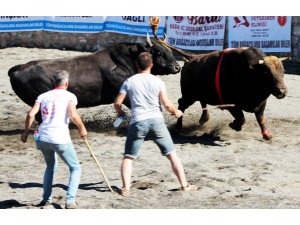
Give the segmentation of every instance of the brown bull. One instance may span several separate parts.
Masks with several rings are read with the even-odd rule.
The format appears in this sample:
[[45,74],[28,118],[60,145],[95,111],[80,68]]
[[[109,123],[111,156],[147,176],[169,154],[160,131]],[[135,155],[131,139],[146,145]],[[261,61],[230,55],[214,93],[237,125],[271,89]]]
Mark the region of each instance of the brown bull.
[[[185,63],[182,69],[180,82],[181,86],[182,97],[178,100],[179,105],[179,109],[183,111],[195,102],[200,101],[202,108],[206,109],[207,104],[216,105],[230,104],[234,107],[222,107],[229,111],[234,118],[234,121],[228,125],[236,131],[240,131],[245,121],[243,111],[255,113],[256,118],[261,130],[264,139],[270,140],[273,137],[267,129],[264,115],[267,99],[271,94],[280,99],[286,97],[287,89],[283,79],[284,73],[283,66],[279,58],[272,56],[267,56],[260,50],[256,48],[242,48],[238,49],[229,49],[222,51],[216,51],[206,54],[191,57],[189,61]],[[209,120],[209,114],[207,110],[203,110],[199,123],[203,124]],[[177,127],[182,129],[182,117],[177,122]]]
[[[229,107],[221,107],[228,110],[234,118],[234,121],[228,125],[236,131],[240,131],[245,123],[245,119],[243,111],[255,113],[256,119],[260,127],[264,139],[269,140],[272,136],[266,126],[266,121],[264,115],[267,99],[271,94],[280,99],[285,97],[287,93],[287,88],[283,81],[284,69],[280,59],[273,56],[268,56],[259,49],[251,47],[250,48],[228,49],[221,51],[215,51],[208,54],[202,54],[196,55],[177,48],[166,43],[165,40],[161,40],[157,37],[155,26],[160,20],[156,18],[150,19],[151,25],[155,38],[162,43],[185,58],[186,61],[182,69],[180,81],[182,96],[178,101],[180,110],[184,111],[196,101],[200,101],[202,108],[202,114],[199,121],[201,126],[209,120],[209,113],[206,108],[207,104],[214,105],[232,105]],[[177,120],[177,127],[182,129],[182,117]]]

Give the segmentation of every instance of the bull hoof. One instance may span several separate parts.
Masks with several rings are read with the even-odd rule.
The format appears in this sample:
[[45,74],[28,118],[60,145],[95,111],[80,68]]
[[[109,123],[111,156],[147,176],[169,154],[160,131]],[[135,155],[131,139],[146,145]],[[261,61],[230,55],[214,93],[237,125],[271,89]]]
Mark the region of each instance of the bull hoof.
[[262,132],[263,138],[265,140],[270,140],[274,137],[268,132],[270,131],[266,130]]
[[181,123],[177,123],[176,126],[177,131],[178,130],[182,130],[183,129],[183,125]]
[[266,140],[270,140],[274,137],[271,135],[263,135],[263,139]]
[[199,125],[202,126],[207,122],[208,122],[209,118],[210,117],[201,117],[199,120]]
[[234,130],[237,131],[241,131],[242,130],[242,126],[238,125],[233,122],[228,125]]

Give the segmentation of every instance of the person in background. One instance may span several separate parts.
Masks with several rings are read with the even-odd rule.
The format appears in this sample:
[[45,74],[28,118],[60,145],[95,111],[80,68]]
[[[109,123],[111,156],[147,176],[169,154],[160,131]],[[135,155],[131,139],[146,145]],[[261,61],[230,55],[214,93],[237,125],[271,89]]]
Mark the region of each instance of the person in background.
[[55,71],[54,80],[55,89],[39,95],[34,105],[27,115],[25,122],[25,129],[21,136],[21,140],[25,143],[29,134],[35,115],[41,110],[42,122],[39,127],[38,132],[39,137],[36,141],[37,149],[41,150],[46,163],[46,169],[44,174],[43,187],[43,197],[39,206],[46,206],[52,204],[52,189],[53,177],[58,165],[57,154],[68,165],[70,172],[69,181],[66,196],[66,209],[74,209],[78,207],[76,200],[76,195],[80,181],[81,173],[81,168],[74,148],[71,139],[68,126],[70,119],[78,127],[80,136],[83,138],[87,138],[87,131],[76,109],[77,101],[77,97],[67,90],[69,82],[69,73],[63,70]]
[[165,85],[161,79],[151,74],[151,69],[153,66],[152,55],[146,51],[138,55],[137,64],[139,68],[139,73],[134,75],[126,80],[121,87],[119,93],[114,102],[114,107],[118,116],[123,115],[122,104],[126,96],[128,95],[131,103],[131,115],[130,124],[125,145],[125,151],[123,161],[122,159],[121,172],[123,186],[120,195],[127,197],[130,193],[130,187],[133,164],[133,160],[137,157],[140,149],[145,137],[149,132],[153,132],[154,136],[154,140],[160,149],[162,154],[171,162],[172,169],[179,181],[182,190],[186,191],[197,190],[197,186],[188,184],[185,174],[183,166],[175,151],[173,141],[167,128],[164,121],[161,104],[165,107],[164,108],[177,118],[181,117],[184,114],[172,104],[168,98]]

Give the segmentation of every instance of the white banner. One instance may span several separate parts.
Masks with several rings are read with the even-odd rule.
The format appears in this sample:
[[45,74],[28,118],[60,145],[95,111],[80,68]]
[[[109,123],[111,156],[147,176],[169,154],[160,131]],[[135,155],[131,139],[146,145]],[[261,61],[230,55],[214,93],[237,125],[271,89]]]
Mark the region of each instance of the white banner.
[[[146,36],[148,32],[150,36],[153,36],[152,30],[150,25],[149,16],[109,16],[105,18],[104,30],[119,33],[135,35]],[[163,37],[164,33],[165,25],[165,16],[161,16],[160,18],[161,20],[158,27],[157,34],[159,37]]]
[[179,48],[191,50],[223,50],[224,41],[225,25],[226,17],[222,16],[169,16],[167,24],[167,42],[170,44]]
[[0,32],[8,32],[21,31],[25,31],[42,30],[44,27],[44,16],[0,16]]
[[251,46],[259,48],[265,52],[291,52],[291,24],[292,16],[234,16],[229,18],[228,27],[228,47],[231,48],[249,47]]
[[99,32],[103,31],[103,16],[46,16],[44,17],[45,23],[44,30],[50,31],[65,32],[90,33]]

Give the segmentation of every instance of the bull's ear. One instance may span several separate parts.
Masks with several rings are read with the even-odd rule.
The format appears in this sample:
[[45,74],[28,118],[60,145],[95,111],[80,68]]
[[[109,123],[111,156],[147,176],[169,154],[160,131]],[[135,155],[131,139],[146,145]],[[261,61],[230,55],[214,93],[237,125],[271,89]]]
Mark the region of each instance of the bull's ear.
[[149,48],[148,50],[145,46],[138,44],[137,47],[137,52],[139,53],[148,51],[146,52],[149,52]]
[[249,69],[254,69],[254,65],[260,64],[264,64],[266,62],[264,60],[260,60],[254,59],[256,60],[250,60],[248,61],[249,67]]
[[264,60],[260,60],[254,59],[255,60],[250,60],[248,61],[249,67],[249,69],[251,65],[252,67],[252,69],[254,65],[260,64],[264,64],[266,62]]

